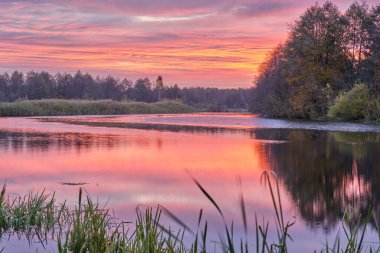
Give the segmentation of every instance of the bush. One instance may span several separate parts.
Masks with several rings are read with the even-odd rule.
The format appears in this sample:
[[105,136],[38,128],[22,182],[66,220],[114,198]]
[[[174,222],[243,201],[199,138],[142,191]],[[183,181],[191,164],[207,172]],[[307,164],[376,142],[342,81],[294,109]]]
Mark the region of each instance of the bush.
[[336,99],[334,103],[328,111],[328,115],[330,118],[342,120],[358,120],[367,118],[369,110],[369,105],[370,97],[368,89],[364,83],[360,83],[355,85],[352,89],[346,92],[340,94]]
[[379,122],[380,120],[380,98],[378,97],[369,100],[366,112],[366,119],[373,121],[375,121]]

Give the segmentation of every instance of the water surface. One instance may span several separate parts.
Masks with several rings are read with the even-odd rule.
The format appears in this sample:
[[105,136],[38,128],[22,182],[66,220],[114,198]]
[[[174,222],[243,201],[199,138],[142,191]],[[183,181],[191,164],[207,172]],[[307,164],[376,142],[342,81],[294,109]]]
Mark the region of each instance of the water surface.
[[[259,182],[263,171],[273,169],[279,178],[286,219],[295,217],[296,221],[290,232],[294,240],[289,245],[292,252],[310,252],[321,249],[326,239],[332,243],[341,229],[340,221],[345,209],[351,207],[358,211],[354,214],[365,213],[373,206],[379,219],[380,143],[380,126],[344,123],[326,123],[265,119],[246,114],[188,114],[180,115],[81,116],[77,117],[11,118],[0,118],[0,181],[6,182],[9,193],[15,195],[45,189],[49,192],[55,192],[58,200],[66,200],[75,205],[79,187],[83,187],[95,199],[114,209],[117,216],[126,221],[133,221],[136,206],[149,206],[163,205],[192,226],[196,226],[199,210],[204,209],[211,226],[211,239],[218,239],[217,232],[220,228],[221,220],[216,211],[191,180],[188,173],[196,177],[221,206],[229,221],[234,220],[237,234],[242,231],[237,178],[242,177],[242,186],[249,216],[251,244],[253,248],[253,214],[272,220],[274,214],[268,188]],[[1,244],[8,252],[55,252],[55,244],[51,241],[44,250],[38,243],[30,245],[24,240],[3,238]],[[371,227],[365,243],[376,241],[376,235]]]

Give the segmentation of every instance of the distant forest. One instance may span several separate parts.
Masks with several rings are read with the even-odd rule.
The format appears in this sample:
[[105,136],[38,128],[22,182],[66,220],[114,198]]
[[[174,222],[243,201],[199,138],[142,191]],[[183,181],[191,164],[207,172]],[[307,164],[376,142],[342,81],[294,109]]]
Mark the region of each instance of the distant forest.
[[78,71],[77,73],[73,75],[68,73],[52,75],[46,71],[38,72],[30,71],[26,75],[15,70],[11,75],[7,73],[0,75],[0,102],[10,102],[27,99],[32,100],[56,98],[63,99],[77,99],[98,100],[102,99],[125,100],[148,102],[155,102],[165,99],[180,99],[184,103],[206,111],[235,111],[247,110],[251,98],[250,89],[226,89],[195,87],[185,88],[181,88],[177,85],[169,86],[164,85],[163,77],[159,76],[153,84],[148,78],[142,78],[133,82],[127,79],[120,80],[110,76],[103,78],[98,77],[94,78],[89,74]]
[[373,7],[364,2],[355,2],[343,13],[331,2],[327,2],[322,5],[317,3],[310,8],[289,26],[289,35],[287,40],[276,47],[262,65],[256,78],[250,108],[252,112],[273,117],[316,119],[322,119],[329,118],[347,120],[380,120],[380,4]]

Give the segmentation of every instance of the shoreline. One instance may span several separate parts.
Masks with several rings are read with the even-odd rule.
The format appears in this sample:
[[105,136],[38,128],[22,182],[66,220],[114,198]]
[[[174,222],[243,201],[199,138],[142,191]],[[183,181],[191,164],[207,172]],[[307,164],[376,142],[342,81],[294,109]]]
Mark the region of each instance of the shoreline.
[[358,120],[346,121],[348,120],[331,119],[327,118],[317,119],[306,119],[300,118],[280,117],[274,117],[257,114],[252,113],[253,115],[257,115],[262,118],[266,119],[279,120],[286,120],[298,122],[315,123],[350,123],[368,125],[380,125],[380,119],[378,119],[374,121],[369,121],[364,119]]
[[380,125],[380,119],[374,121],[370,121],[363,119],[350,121],[324,118],[318,119],[306,119],[282,117],[273,117],[265,115],[256,114],[246,111],[229,109],[222,111],[211,111],[204,108],[199,108],[188,105],[179,100],[164,100],[152,103],[144,102],[105,100],[80,100],[58,99],[43,99],[41,100],[25,100],[13,102],[0,102],[0,118],[9,117],[32,117],[55,116],[101,116],[110,115],[115,116],[119,115],[142,114],[177,114],[200,113],[222,113],[256,115],[264,119],[273,120],[287,120],[295,122],[308,123],[324,123],[329,124],[350,123],[368,125]]

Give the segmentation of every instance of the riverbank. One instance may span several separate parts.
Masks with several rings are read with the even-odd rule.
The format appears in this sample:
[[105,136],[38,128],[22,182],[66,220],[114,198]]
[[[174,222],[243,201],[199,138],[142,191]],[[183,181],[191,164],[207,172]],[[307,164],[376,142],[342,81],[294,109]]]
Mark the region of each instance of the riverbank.
[[49,99],[44,100],[29,100],[6,103],[0,103],[0,117],[15,117],[46,116],[84,115],[109,115],[132,114],[141,114],[190,113],[196,111],[193,107],[184,104],[177,100],[167,100],[154,103],[124,101],[102,100],[71,100]]
[[350,124],[350,123],[354,124],[375,125],[380,125],[380,118],[374,119],[358,119],[352,120],[336,118],[331,118],[326,116],[313,119],[308,119],[293,117],[276,117],[269,115],[255,114],[265,119],[272,120],[288,120],[296,122],[321,123],[332,124],[336,123],[337,124],[343,124],[345,123]]

